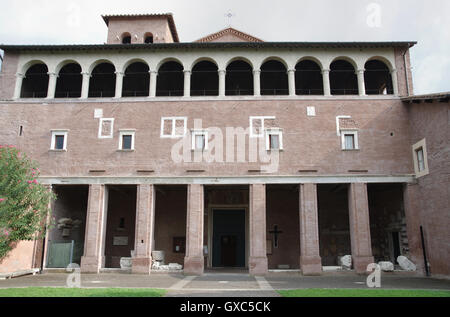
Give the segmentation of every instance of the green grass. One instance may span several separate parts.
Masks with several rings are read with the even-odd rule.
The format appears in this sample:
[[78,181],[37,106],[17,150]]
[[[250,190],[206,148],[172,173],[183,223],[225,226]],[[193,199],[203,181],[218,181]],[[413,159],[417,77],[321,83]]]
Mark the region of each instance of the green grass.
[[0,289],[0,297],[160,297],[165,295],[167,291],[163,290],[147,288],[65,288],[43,287],[28,287],[26,288],[14,288]]
[[380,289],[297,289],[295,290],[279,290],[278,293],[284,297],[450,297],[450,291],[421,290],[402,290]]

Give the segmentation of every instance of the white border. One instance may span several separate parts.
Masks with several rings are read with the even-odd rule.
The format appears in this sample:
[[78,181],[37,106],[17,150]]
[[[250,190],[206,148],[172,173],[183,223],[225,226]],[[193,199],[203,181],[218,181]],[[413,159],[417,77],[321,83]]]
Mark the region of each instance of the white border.
[[[101,139],[113,138],[114,132],[114,118],[100,118],[99,123],[98,138]],[[111,123],[111,131],[110,135],[102,135],[102,125],[104,121],[110,121]]]
[[[280,128],[267,128],[266,130],[265,128],[266,150],[269,151],[276,151],[283,150],[283,136],[282,129]],[[272,135],[278,135],[279,137],[279,148],[277,149],[271,149],[270,147],[270,143],[269,136]]]
[[[348,151],[355,150],[359,150],[358,130],[359,129],[342,129],[344,130],[340,130],[341,134],[341,149],[344,150]],[[354,139],[354,148],[352,149],[347,149],[345,146],[345,135],[353,135]]]
[[[429,167],[427,157],[426,139],[424,138],[418,142],[413,145],[412,148],[413,160],[415,173],[417,178],[422,177],[429,174]],[[418,161],[416,151],[420,148],[424,149],[423,150],[424,162],[424,169],[421,171],[419,171]]]
[[[119,132],[119,143],[118,150],[123,151],[134,151],[135,149],[135,129],[120,129]],[[123,136],[126,135],[131,135],[132,139],[131,140],[131,148],[129,149],[124,149],[122,148]]]
[[[160,137],[163,138],[181,138],[185,136],[187,132],[187,117],[161,117],[161,124]],[[175,121],[178,120],[184,120],[184,130],[183,135],[177,135],[175,134],[176,130],[176,126]],[[168,135],[164,134],[164,121],[168,120],[167,121],[171,120],[172,122],[172,130],[170,135]]]
[[[68,131],[70,130],[66,129],[53,129],[55,130],[51,130],[52,135],[51,138],[51,143],[50,150],[55,151],[67,151],[67,147]],[[63,135],[64,136],[63,149],[55,149],[56,138],[55,137],[61,135]]]
[[[192,129],[191,132],[191,146],[192,151],[207,151],[208,149],[209,138],[208,137],[208,131],[203,129]],[[205,144],[204,148],[201,150],[196,148],[196,136],[199,136],[197,135],[202,135],[204,136]]]
[[[265,133],[264,120],[269,119],[269,120],[273,119],[277,119],[276,118],[275,116],[250,116],[249,119],[249,127],[250,129],[249,136],[252,138],[264,137]],[[253,131],[253,120],[257,120],[257,119],[261,120],[261,124],[260,131],[263,131],[259,134],[254,134]]]

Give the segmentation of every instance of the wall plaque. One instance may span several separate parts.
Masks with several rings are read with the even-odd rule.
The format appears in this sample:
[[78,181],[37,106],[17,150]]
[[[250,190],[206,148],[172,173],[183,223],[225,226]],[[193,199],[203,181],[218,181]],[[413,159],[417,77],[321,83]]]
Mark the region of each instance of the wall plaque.
[[128,244],[128,236],[114,236],[113,239],[113,245],[116,246],[127,246]]

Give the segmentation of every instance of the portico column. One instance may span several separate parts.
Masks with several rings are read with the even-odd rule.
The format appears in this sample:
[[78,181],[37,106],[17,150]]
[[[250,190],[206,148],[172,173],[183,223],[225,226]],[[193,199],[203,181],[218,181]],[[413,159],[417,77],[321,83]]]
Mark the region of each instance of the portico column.
[[320,275],[322,271],[322,266],[319,251],[318,215],[317,200],[317,184],[300,184],[299,198],[300,208],[299,207],[300,213],[299,217],[300,221],[300,267],[303,275]]
[[137,190],[136,226],[135,237],[135,254],[132,260],[132,273],[141,273],[150,274],[152,263],[151,253],[153,248],[154,232],[154,222],[155,202],[154,185],[150,184],[139,184]]
[[83,72],[82,75],[82,85],[81,98],[84,99],[88,98],[89,94],[89,87],[91,74],[88,72]]
[[105,257],[104,256],[104,249],[103,245],[105,232],[106,214],[106,207],[107,195],[105,189],[105,185],[95,184],[91,184],[89,187],[89,191],[87,212],[84,249],[84,254],[81,258],[81,272],[99,273],[100,268],[104,266]]
[[53,99],[55,96],[56,84],[58,76],[58,74],[48,72],[50,73],[47,73],[49,76],[48,88],[47,93],[47,99]]
[[189,70],[184,70],[184,97],[188,97],[190,96],[191,80],[191,71]]
[[323,84],[324,96],[331,96],[330,81],[329,76],[330,70],[328,69],[324,69],[323,71],[322,69]]
[[156,95],[157,80],[158,72],[156,71],[149,71],[150,75],[150,82],[149,93],[149,97],[155,97]]
[[358,83],[358,88],[359,96],[366,96],[366,91],[365,87],[364,74],[365,70],[364,69],[360,69],[356,71]]
[[226,74],[226,70],[218,70],[219,78],[219,96],[225,96],[225,88]]
[[259,69],[254,69],[253,72],[254,96],[259,96],[261,95],[260,90],[260,78],[261,70]]
[[398,88],[397,71],[396,69],[392,69],[390,72],[392,80],[393,90],[393,94],[396,96],[400,95],[399,94]]
[[266,247],[266,189],[265,184],[250,184],[250,191],[249,221],[250,229],[250,255],[248,263],[249,263],[249,273],[252,275],[265,275],[268,271],[268,263]]
[[353,266],[357,273],[366,273],[367,265],[374,262],[372,254],[370,228],[369,212],[367,190],[367,183],[350,183],[348,191],[348,199],[349,217],[350,229],[351,247]]
[[199,275],[203,274],[204,268],[203,246],[204,208],[203,204],[204,200],[204,190],[203,185],[197,184],[188,184],[187,211],[186,245],[186,255],[184,261],[184,273],[188,275]]
[[16,80],[14,92],[13,99],[20,99],[21,93],[21,91],[23,80],[25,77],[25,75],[21,73],[17,73],[16,76]]
[[288,77],[288,82],[289,92],[289,96],[294,96],[296,95],[295,78],[295,69],[290,69],[287,71]]
[[122,97],[122,93],[123,81],[124,73],[122,72],[115,72],[116,76],[116,82],[115,93],[115,97],[113,98],[120,98]]

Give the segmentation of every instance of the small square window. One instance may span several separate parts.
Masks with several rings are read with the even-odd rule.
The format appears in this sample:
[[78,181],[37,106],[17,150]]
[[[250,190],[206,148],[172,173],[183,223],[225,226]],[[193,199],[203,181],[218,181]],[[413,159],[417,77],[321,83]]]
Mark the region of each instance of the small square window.
[[283,148],[282,134],[282,130],[277,128],[274,128],[270,129],[266,129],[266,150],[282,150]]
[[342,150],[357,150],[359,149],[358,140],[358,131],[354,130],[347,131],[343,130],[345,131],[341,131],[341,142]]
[[133,130],[126,129],[128,130],[119,130],[119,135],[120,133],[119,140],[119,150],[134,150],[134,147],[135,131]]
[[52,130],[52,134],[51,145],[50,149],[52,150],[61,151],[65,151],[67,146],[67,130]]
[[208,135],[207,131],[203,130],[193,130],[192,133],[192,150],[199,151],[207,150],[208,148]]
[[185,117],[165,117],[161,118],[161,137],[164,138],[177,138],[182,137],[186,135],[187,129],[187,118]]
[[262,137],[264,136],[265,126],[273,127],[275,123],[275,117],[273,116],[250,116],[249,118],[250,132],[250,137]]

